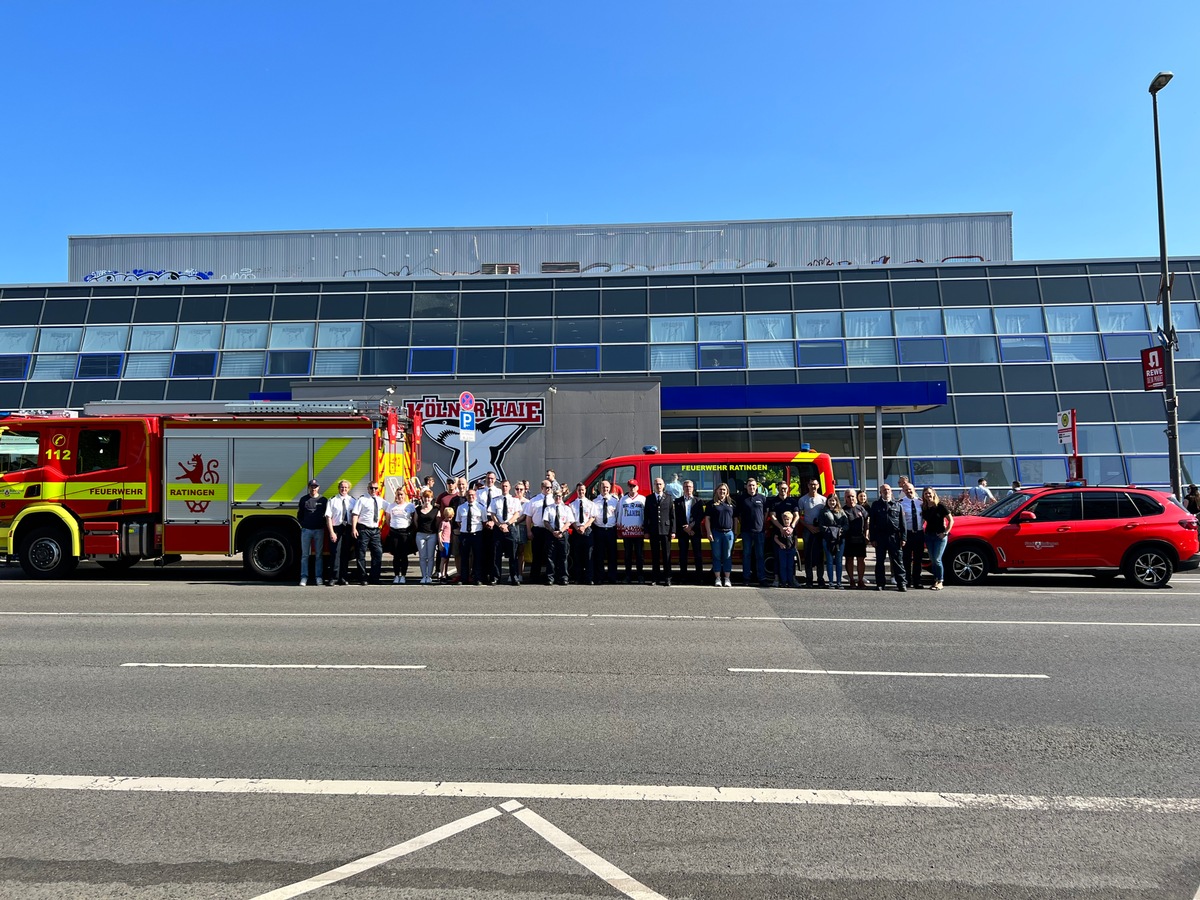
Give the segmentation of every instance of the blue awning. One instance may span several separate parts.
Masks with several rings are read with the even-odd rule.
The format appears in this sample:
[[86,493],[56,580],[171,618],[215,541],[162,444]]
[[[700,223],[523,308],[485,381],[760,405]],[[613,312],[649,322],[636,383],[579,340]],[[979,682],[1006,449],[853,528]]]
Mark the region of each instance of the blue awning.
[[910,413],[923,411],[947,404],[947,386],[945,381],[881,382],[712,386],[663,386],[660,390],[661,413],[663,417],[748,415],[812,415],[872,413],[878,408],[887,413]]

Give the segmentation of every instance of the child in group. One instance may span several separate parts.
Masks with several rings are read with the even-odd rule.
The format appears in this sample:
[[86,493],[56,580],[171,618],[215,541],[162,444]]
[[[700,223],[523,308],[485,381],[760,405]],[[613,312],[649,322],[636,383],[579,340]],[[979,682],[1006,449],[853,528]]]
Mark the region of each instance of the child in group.
[[796,538],[795,534],[796,514],[789,510],[785,510],[780,516],[780,527],[774,531],[774,539],[777,561],[776,569],[781,587],[796,587],[795,574],[796,552]]
[[441,520],[438,533],[438,538],[440,545],[439,561],[440,573],[440,579],[444,582],[449,580],[448,570],[450,557],[451,539],[451,529],[454,512],[452,508],[448,506],[441,510]]

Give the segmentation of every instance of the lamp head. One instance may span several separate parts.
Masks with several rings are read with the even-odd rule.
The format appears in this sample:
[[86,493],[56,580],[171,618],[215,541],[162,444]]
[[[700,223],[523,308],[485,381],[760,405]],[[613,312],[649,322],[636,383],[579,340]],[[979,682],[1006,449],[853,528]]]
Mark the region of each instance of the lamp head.
[[1158,73],[1150,84],[1149,91],[1152,95],[1156,95],[1159,91],[1169,83],[1173,77],[1173,72],[1166,71]]

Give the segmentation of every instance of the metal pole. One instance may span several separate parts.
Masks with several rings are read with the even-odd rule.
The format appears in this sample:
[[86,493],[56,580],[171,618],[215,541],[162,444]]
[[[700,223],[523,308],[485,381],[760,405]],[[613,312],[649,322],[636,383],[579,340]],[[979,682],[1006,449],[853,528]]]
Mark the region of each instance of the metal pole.
[[857,431],[858,455],[857,484],[853,485],[856,489],[861,489],[865,490],[866,484],[866,458],[865,435],[865,414],[860,412],[858,415]]
[[882,447],[883,443],[882,407],[875,407],[875,426],[877,446],[876,464],[877,480],[876,484],[877,488],[884,483],[884,467]]
[[1178,401],[1174,358],[1177,340],[1171,317],[1170,302],[1170,279],[1168,267],[1161,154],[1157,100],[1157,92],[1172,78],[1171,73],[1160,73],[1151,84],[1150,91],[1152,97],[1157,191],[1160,254],[1160,297],[1162,309],[1162,334],[1164,370],[1164,395],[1166,411],[1166,429],[1169,471],[1172,493],[1178,498],[1182,497],[1182,485],[1178,433]]

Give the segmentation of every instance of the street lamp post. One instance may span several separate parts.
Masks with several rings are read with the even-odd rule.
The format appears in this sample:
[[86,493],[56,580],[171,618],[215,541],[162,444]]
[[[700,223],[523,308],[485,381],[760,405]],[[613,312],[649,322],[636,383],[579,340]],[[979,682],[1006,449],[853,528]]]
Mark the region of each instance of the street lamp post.
[[1170,307],[1170,279],[1168,268],[1162,171],[1157,98],[1158,92],[1169,83],[1173,76],[1172,72],[1159,72],[1149,86],[1153,107],[1160,255],[1160,296],[1162,311],[1162,331],[1164,374],[1164,386],[1169,472],[1172,492],[1177,498],[1182,496],[1182,486],[1178,432],[1178,401],[1174,357],[1177,346],[1177,337],[1172,321]]

